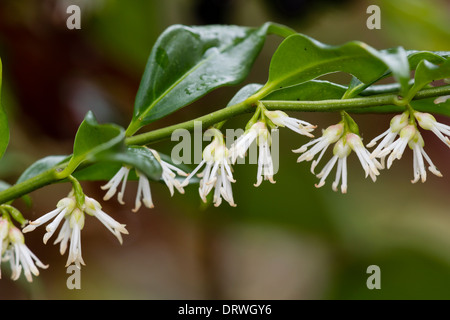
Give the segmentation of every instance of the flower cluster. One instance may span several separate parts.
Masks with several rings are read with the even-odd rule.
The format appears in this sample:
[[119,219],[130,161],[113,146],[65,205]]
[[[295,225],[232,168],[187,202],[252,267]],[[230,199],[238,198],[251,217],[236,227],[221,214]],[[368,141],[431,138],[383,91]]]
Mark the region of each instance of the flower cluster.
[[391,121],[390,128],[379,136],[372,140],[368,145],[373,146],[379,140],[383,138],[379,145],[372,153],[372,158],[380,158],[384,164],[385,157],[388,157],[387,162],[387,168],[391,167],[394,160],[400,160],[407,146],[413,151],[413,177],[412,184],[420,181],[425,182],[427,177],[425,161],[428,163],[428,170],[436,176],[441,177],[442,175],[433,163],[424,149],[425,143],[419,130],[417,124],[423,129],[431,131],[444,143],[450,148],[450,141],[448,137],[450,134],[450,126],[438,122],[431,114],[414,111],[407,111],[402,114],[395,116]]
[[220,131],[216,129],[210,129],[210,131],[213,136],[213,141],[203,150],[203,158],[199,165],[197,166],[185,180],[182,185],[185,186],[189,184],[190,179],[204,166],[202,173],[198,175],[201,179],[199,185],[199,193],[202,200],[206,203],[208,195],[214,187],[213,204],[218,207],[222,202],[222,198],[230,204],[230,206],[237,206],[234,202],[231,186],[231,183],[236,181],[233,179],[232,170],[230,164],[229,151],[224,142]]
[[330,145],[334,143],[333,156],[317,176],[320,180],[316,187],[323,186],[327,177],[337,162],[337,168],[336,177],[331,188],[336,191],[341,180],[341,193],[347,193],[347,158],[351,151],[355,152],[365,172],[366,177],[370,176],[374,182],[382,169],[391,167],[394,160],[401,158],[407,146],[413,151],[413,175],[412,184],[420,181],[425,182],[427,178],[425,161],[428,165],[428,170],[438,177],[442,176],[424,149],[425,144],[418,127],[431,131],[443,142],[450,147],[450,126],[438,122],[431,114],[409,110],[392,118],[388,129],[368,143],[367,147],[373,147],[380,141],[378,145],[371,153],[364,147],[361,137],[346,126],[345,120],[324,130],[322,136],[309,142],[293,152],[303,154],[298,158],[298,162],[311,161],[318,154],[317,159],[312,162],[311,169],[312,173]]
[[124,224],[119,223],[103,211],[101,205],[94,199],[84,196],[84,203],[79,203],[73,193],[58,202],[56,209],[29,223],[23,230],[24,233],[32,231],[53,219],[53,221],[46,226],[46,232],[43,238],[45,245],[52,236],[63,220],[64,222],[57,237],[53,244],[60,244],[60,252],[63,256],[69,246],[69,251],[68,258],[66,267],[73,263],[79,268],[85,264],[82,257],[81,244],[81,232],[85,223],[85,214],[96,217],[110,232],[114,234],[121,244],[123,243],[121,234],[128,234]]
[[379,175],[379,171],[382,167],[380,163],[371,157],[369,152],[363,145],[361,137],[356,133],[346,130],[345,125],[343,122],[331,126],[324,130],[322,137],[313,140],[292,152],[303,154],[298,158],[298,162],[307,161],[311,161],[318,154],[318,158],[312,162],[311,168],[311,172],[314,173],[315,168],[330,145],[334,143],[333,156],[317,176],[320,180],[316,187],[322,187],[325,183],[326,179],[337,162],[337,168],[336,177],[332,185],[332,190],[337,191],[339,183],[342,181],[341,186],[341,193],[347,193],[347,159],[351,152],[355,152],[365,172],[366,177],[370,176],[373,181],[376,181],[376,177]]
[[[185,180],[182,185],[186,186],[195,174],[204,166],[203,171],[197,176],[201,178],[199,189],[200,196],[203,201],[207,203],[207,196],[214,187],[213,204],[218,207],[222,202],[222,198],[232,206],[236,206],[233,197],[231,183],[235,182],[232,172],[232,165],[236,164],[237,159],[245,157],[250,146],[255,142],[258,148],[257,173],[257,180],[254,186],[258,186],[265,180],[275,183],[273,177],[275,173],[273,160],[271,152],[272,134],[276,131],[278,126],[283,127],[287,127],[296,132],[302,135],[313,137],[310,133],[316,127],[307,122],[290,117],[285,113],[281,111],[272,111],[262,110],[262,115],[259,120],[251,124],[247,130],[234,142],[232,146],[228,149],[225,144],[222,133],[217,129],[213,128],[208,130],[214,137],[211,143],[207,145],[203,151],[202,161],[200,163]],[[269,131],[268,124],[269,122],[272,128]]]
[[[24,274],[28,282],[33,282],[32,276],[38,276],[39,272],[38,267],[44,269],[48,268],[48,265],[44,265],[37,257],[27,246],[22,232],[9,221],[3,218],[0,218],[0,267],[2,261],[9,262],[11,271],[12,272],[11,277],[14,280],[18,280],[23,269]],[[1,268],[0,270],[0,279],[1,277]]]

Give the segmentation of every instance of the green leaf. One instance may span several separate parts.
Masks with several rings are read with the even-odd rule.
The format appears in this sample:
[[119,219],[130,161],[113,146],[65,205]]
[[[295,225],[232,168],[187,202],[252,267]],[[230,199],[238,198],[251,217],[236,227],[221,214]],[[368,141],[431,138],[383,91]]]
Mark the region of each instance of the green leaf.
[[406,101],[410,101],[418,91],[433,81],[448,78],[450,77],[450,58],[440,65],[434,64],[426,60],[422,60],[417,66],[414,79],[414,84],[409,91],[405,99]]
[[127,131],[127,135],[131,135],[144,125],[161,118],[193,102],[214,89],[226,85],[233,85],[241,82],[248,74],[265,41],[268,31],[273,24],[267,23],[258,28],[221,25],[197,26],[192,27],[180,25],[176,25],[169,28],[159,37],[150,54],[136,98],[133,118]]
[[[446,57],[450,57],[450,52],[438,51],[439,52],[409,50],[404,53],[400,52],[396,52],[402,55],[406,54],[408,61],[410,70],[415,70],[418,64],[423,60],[427,60],[433,63],[439,64],[445,61]],[[355,77],[353,77],[345,96],[346,98],[350,98],[356,96],[364,91],[363,95],[366,95],[373,91],[376,95],[375,90],[371,90],[371,86],[375,83],[393,74],[390,69],[380,77],[376,78],[371,81],[364,83],[360,81]],[[409,80],[406,84],[406,74],[404,80],[403,78],[404,83],[390,84],[391,88],[397,87],[396,89],[389,92],[398,92],[404,95],[407,93],[405,89],[409,88]],[[395,67],[396,60],[399,60],[394,57],[393,59],[387,59],[387,61],[391,61],[391,68]],[[382,93],[379,90],[383,87],[377,87],[378,93]],[[399,58],[403,61],[403,65],[406,65],[403,58]],[[365,89],[370,88],[369,91]],[[399,72],[403,72],[401,69]],[[386,56],[387,58],[390,56]]]
[[329,73],[340,71],[350,73],[364,83],[368,83],[383,76],[390,69],[405,92],[406,91],[409,79],[409,66],[405,51],[401,48],[378,51],[361,42],[350,42],[340,46],[332,46],[321,43],[304,35],[298,34],[291,36],[284,40],[275,53],[270,64],[268,81],[262,91],[269,93],[280,88],[296,85]]
[[2,157],[8,145],[10,136],[9,132],[9,128],[8,121],[6,114],[2,105],[1,93],[2,85],[2,63],[0,58],[0,158]]
[[[98,162],[76,171],[73,176],[79,180],[89,180],[93,181],[100,180],[110,180],[124,164],[136,169],[152,180],[159,180],[161,176],[162,172],[161,166],[150,150],[147,147],[131,146],[122,151],[109,153],[97,159]],[[134,174],[129,177],[130,180],[136,180],[138,177]]]
[[105,153],[116,153],[121,151],[125,148],[124,140],[125,136],[123,128],[112,124],[98,124],[92,112],[89,111],[79,128],[75,138],[73,150],[73,155],[66,169],[70,174],[77,168],[79,164],[85,161],[90,162],[94,162],[101,157],[105,157]]
[[8,183],[4,181],[0,180],[0,191],[3,191],[9,188],[10,187],[12,186]]
[[408,59],[411,67],[411,69],[416,69],[417,66],[421,61],[426,60],[434,64],[439,64],[443,63],[446,59],[450,58],[450,51],[423,51],[411,50],[407,50]]
[[[381,93],[394,92],[401,92],[401,88],[399,84],[395,83],[387,85],[379,85],[375,88],[372,86],[374,83],[391,75],[391,71],[389,71],[379,78],[367,83],[363,83],[357,79],[358,78],[353,77],[346,95],[347,99],[353,97],[359,94],[368,95]],[[409,65],[411,70],[415,70],[420,62],[427,59],[430,63],[439,64],[445,62],[446,58],[450,57],[450,52],[446,51],[425,51],[407,50],[406,53],[408,57]],[[411,83],[411,79],[409,82]]]
[[274,91],[265,97],[263,100],[270,100],[313,101],[332,99],[340,99],[346,91],[347,87],[336,84],[331,82],[320,80],[311,80],[294,86],[288,87]]
[[241,88],[233,97],[229,102],[227,105],[227,107],[235,105],[244,101],[255,94],[258,91],[264,86],[261,84],[252,83],[254,84],[249,84]]
[[44,158],[38,160],[26,169],[18,179],[16,183],[17,184],[34,177],[67,161],[71,157],[66,155],[55,155],[51,156],[48,156]]

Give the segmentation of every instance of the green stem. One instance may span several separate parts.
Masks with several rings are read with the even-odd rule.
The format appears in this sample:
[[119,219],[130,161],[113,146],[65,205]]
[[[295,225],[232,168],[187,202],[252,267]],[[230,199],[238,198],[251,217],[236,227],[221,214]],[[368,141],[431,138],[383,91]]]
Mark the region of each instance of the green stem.
[[169,138],[175,130],[180,129],[191,131],[193,131],[196,123],[201,122],[203,128],[207,128],[215,124],[242,114],[251,112],[255,110],[254,104],[258,99],[255,95],[246,100],[233,106],[228,107],[211,113],[207,115],[188,121],[167,127],[155,130],[149,132],[126,138],[125,142],[128,145],[144,145],[160,141]]
[[22,182],[0,192],[0,204],[2,204],[20,197],[44,186],[49,185],[61,179],[58,173],[56,168],[53,168]]
[[[393,112],[404,111],[406,102],[399,99],[396,94],[381,94],[371,96],[361,97],[342,100],[338,99],[315,101],[262,101],[265,107],[269,110],[296,111],[321,112],[339,111],[354,112],[376,112],[373,107],[382,106],[388,106],[383,108],[383,112]],[[260,92],[240,103],[211,113],[207,115],[188,121],[160,129],[129,137],[124,140],[127,145],[146,145],[170,138],[173,132],[178,129],[193,131],[196,123],[200,122],[205,129],[217,123],[237,116],[246,113],[254,112],[257,102],[265,96],[266,92]],[[67,170],[61,171],[62,167],[58,168],[52,168],[34,177],[13,186],[5,190],[0,192],[0,204],[16,199],[22,196],[42,187],[62,180],[68,177],[72,173]],[[450,95],[450,85],[424,89],[418,92],[414,98],[415,100],[441,96]]]
[[[383,94],[371,96],[348,99],[336,99],[313,101],[286,101],[262,100],[264,106],[269,110],[320,112],[343,111],[352,112],[352,110],[359,112],[364,108],[379,106],[392,106],[391,110],[383,109],[383,112],[396,112],[404,110],[404,103],[400,100],[396,94]],[[137,135],[126,139],[126,144],[131,145],[144,145],[161,141],[170,138],[174,130],[179,129],[184,129],[192,132],[194,128],[194,123],[198,121],[202,122],[202,126],[206,128],[224,120],[246,113],[254,112],[254,103],[260,99],[256,96],[262,95],[260,93],[240,103],[192,120],[164,128]],[[450,85],[440,87],[424,89],[418,92],[414,98],[414,100],[422,99],[450,94]]]

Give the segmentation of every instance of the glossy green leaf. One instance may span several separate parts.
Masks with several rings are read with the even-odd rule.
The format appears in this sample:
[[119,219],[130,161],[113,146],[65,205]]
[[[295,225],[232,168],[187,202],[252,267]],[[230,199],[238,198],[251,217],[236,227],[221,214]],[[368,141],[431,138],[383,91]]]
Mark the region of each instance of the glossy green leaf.
[[434,64],[439,64],[443,63],[446,59],[450,58],[450,51],[426,51],[408,50],[407,52],[408,58],[411,68],[412,69],[416,69],[416,68],[421,61],[426,60]]
[[241,82],[247,75],[262,47],[272,24],[267,23],[258,28],[219,25],[199,26],[190,27],[181,25],[176,25],[169,28],[159,37],[152,50],[146,66],[136,98],[133,118],[126,134],[132,134],[144,125],[161,118],[193,102],[214,89],[226,85],[232,85]]
[[434,64],[426,60],[422,60],[417,66],[414,78],[414,84],[410,90],[405,98],[408,101],[412,99],[417,92],[430,83],[436,80],[439,80],[450,77],[450,58],[444,62],[440,65]]
[[[355,77],[353,77],[346,94],[346,98],[350,98],[362,93],[364,95],[383,93],[382,89],[387,89],[387,86],[378,86],[375,91],[375,88],[370,88],[373,84],[393,74],[390,70],[389,70],[382,75],[382,76],[365,83],[361,82]],[[408,59],[410,69],[415,70],[417,66],[421,61],[426,60],[432,63],[439,64],[445,61],[447,57],[450,57],[450,52],[440,51],[435,52],[427,51],[421,51],[409,50],[405,52]],[[398,83],[389,85],[392,90],[395,86],[396,89],[388,92],[396,92],[406,94],[405,89],[402,93],[402,85]],[[403,88],[410,86],[404,83]],[[392,59],[392,63],[395,64],[396,59]]]
[[235,105],[244,101],[253,95],[260,90],[263,86],[264,85],[260,84],[253,83],[245,86],[240,89],[233,97],[229,102],[227,105],[227,107]]
[[2,86],[2,63],[0,58],[0,158],[2,157],[8,145],[10,136],[9,131],[9,129],[8,120],[2,104],[1,94]]
[[313,79],[325,74],[342,71],[351,74],[362,82],[367,83],[379,78],[390,69],[405,92],[407,90],[409,78],[409,66],[406,52],[401,48],[378,51],[361,42],[350,42],[340,46],[332,46],[321,43],[304,35],[298,34],[288,37],[279,47],[273,57],[270,65],[268,82],[262,90],[268,93],[277,89],[294,85]]
[[81,124],[77,132],[74,143],[73,151],[73,155],[67,167],[71,174],[78,166],[81,163],[85,161],[89,162],[93,162],[97,159],[102,157],[106,153],[117,153],[124,149],[124,140],[125,136],[123,128],[112,124],[98,124],[92,112],[88,112],[84,120]]
[[273,92],[267,96],[262,100],[276,100],[309,101],[313,101],[331,99],[340,99],[346,91],[347,87],[336,84],[331,82],[319,80],[312,80],[293,86],[280,89]]
[[35,162],[24,171],[18,179],[16,183],[17,184],[34,177],[65,162],[70,158],[70,156],[64,155],[55,155],[51,156],[48,156],[44,158],[40,159]]

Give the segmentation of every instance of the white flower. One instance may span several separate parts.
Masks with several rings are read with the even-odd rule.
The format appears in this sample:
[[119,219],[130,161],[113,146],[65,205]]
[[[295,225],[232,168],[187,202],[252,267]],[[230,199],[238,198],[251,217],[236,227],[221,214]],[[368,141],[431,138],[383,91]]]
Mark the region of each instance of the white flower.
[[[70,215],[66,218],[66,222],[68,222],[68,227],[61,236],[64,239],[68,238],[68,234],[70,231],[70,246],[69,250],[68,259],[66,263],[66,268],[73,263],[79,268],[81,268],[81,264],[85,265],[82,257],[81,244],[81,231],[84,227],[85,217],[83,213],[79,208],[75,208]],[[55,244],[57,243],[55,240]],[[62,250],[60,247],[60,251]]]
[[255,187],[259,186],[262,182],[264,177],[264,180],[268,180],[272,183],[276,183],[273,179],[274,172],[273,161],[271,155],[270,144],[271,146],[271,136],[267,128],[264,130],[260,130],[257,141],[259,149],[258,162],[257,177],[257,181],[254,185]]
[[366,175],[371,177],[372,181],[376,182],[376,178],[379,174],[379,169],[382,169],[382,165],[375,159],[371,158],[369,151],[365,148],[360,137],[356,134],[352,133],[348,133],[345,137],[346,141],[351,148],[356,154],[364,170]]
[[113,177],[108,183],[102,186],[101,185],[101,189],[106,190],[108,189],[108,191],[105,195],[103,199],[105,202],[113,197],[117,190],[117,186],[122,182],[122,186],[121,190],[118,194],[118,202],[123,205],[124,204],[123,197],[124,194],[130,168],[123,166]]
[[415,135],[408,143],[409,147],[413,150],[413,165],[414,179],[410,182],[414,183],[418,182],[420,178],[422,182],[426,182],[426,176],[427,176],[423,157],[427,161],[429,165],[428,169],[435,175],[442,178],[442,175],[433,163],[429,157],[424,150],[424,140],[418,130]]
[[309,132],[311,132],[317,127],[305,121],[290,117],[284,112],[279,110],[275,111],[271,111],[265,110],[264,113],[275,125],[282,127],[287,127],[297,133],[310,137],[315,137]]
[[444,103],[448,100],[450,100],[450,95],[445,95],[447,96],[441,96],[435,99],[434,102],[435,104],[439,104]]
[[176,179],[176,175],[185,176],[189,176],[184,171],[169,163],[161,159],[160,155],[154,150],[150,149],[153,154],[160,164],[162,169],[162,178],[166,185],[169,189],[172,197],[174,193],[174,187],[182,194],[184,194],[184,190],[180,182]]
[[206,203],[207,199],[206,198],[213,188],[215,188],[213,198],[213,202],[216,207],[220,205],[222,201],[222,196],[232,207],[237,206],[234,202],[231,185],[231,182],[236,182],[233,178],[229,156],[229,151],[220,137],[221,133],[216,129],[216,135],[211,143],[206,146],[203,152],[203,158],[199,165],[192,171],[182,184],[184,186],[188,184],[190,179],[204,166],[205,166],[204,170],[198,176],[202,178],[199,184],[199,193],[202,200]]
[[8,246],[9,241],[8,238],[8,234],[9,224],[7,220],[3,219],[0,218],[0,280],[1,278],[1,267],[2,257]]
[[7,220],[0,218],[0,257],[3,252],[4,252],[5,249],[4,242],[8,241],[7,240],[8,231],[9,227],[9,224]]
[[121,224],[112,218],[107,214],[101,210],[102,208],[99,202],[92,198],[85,196],[84,212],[97,218],[110,232],[114,234],[120,243],[121,245],[123,242],[121,234],[128,234],[124,224]]
[[414,125],[408,125],[400,130],[398,139],[385,146],[375,157],[381,158],[385,158],[388,154],[389,155],[387,163],[387,168],[389,169],[395,159],[401,159],[401,158],[408,143],[415,135],[417,131]]
[[256,141],[259,149],[258,152],[258,158],[257,181],[253,186],[259,186],[263,180],[268,180],[272,183],[276,183],[273,179],[274,171],[273,161],[270,148],[272,141],[271,135],[264,122],[259,121],[254,124],[241,136],[235,141],[230,150],[232,161],[235,164],[237,157],[245,157],[247,151],[251,144]]
[[[355,152],[365,172],[366,176],[370,176],[373,181],[376,181],[376,176],[380,175],[378,169],[381,169],[381,165],[376,159],[371,159],[369,151],[365,148],[359,135],[350,132],[341,137],[335,144],[333,150],[333,157],[328,162],[317,176],[317,177],[321,179],[318,184],[314,185],[318,188],[324,185],[326,179],[337,162],[336,178],[332,185],[332,189],[336,192],[342,178],[341,191],[342,193],[346,193],[348,188],[347,181],[347,158],[352,150]],[[316,163],[317,164],[324,152],[322,151]]]
[[[184,190],[180,183],[176,178],[174,171],[179,175],[188,176],[185,172],[169,163],[162,160],[159,154],[154,149],[149,149],[160,164],[162,169],[162,178],[173,197],[175,187],[180,193],[184,194]],[[118,185],[122,182],[122,186],[118,196],[118,202],[123,205],[124,203],[123,198],[130,168],[124,165],[113,177],[108,183],[101,187],[104,190],[108,190],[103,199],[106,201],[112,198],[116,193]],[[147,177],[142,173],[135,169],[136,174],[139,178],[138,189],[135,202],[135,208],[131,211],[137,212],[142,205],[142,201],[147,208],[153,208],[154,206],[151,194],[150,183]]]
[[[152,199],[150,185],[148,178],[146,176],[136,169],[135,170],[136,174],[138,177],[138,188],[135,201],[135,208],[131,210],[136,213],[140,208],[143,202],[147,208],[153,208],[154,206]],[[109,189],[103,199],[106,201],[113,197],[117,190],[117,186],[122,182],[122,186],[121,190],[118,194],[118,202],[123,205],[124,204],[123,197],[127,180],[128,174],[130,169],[124,165],[108,183],[101,187],[103,189]]]
[[131,210],[136,213],[140,208],[143,202],[146,207],[152,209],[150,208],[154,208],[154,205],[152,199],[150,185],[148,178],[143,174],[136,170],[136,174],[139,178],[138,183],[138,188],[135,201],[135,208]]
[[442,175],[433,163],[427,154],[424,149],[424,141],[420,133],[414,125],[411,124],[406,126],[400,131],[398,139],[385,147],[378,155],[379,158],[388,156],[387,166],[389,169],[395,159],[401,159],[402,156],[407,145],[413,150],[413,165],[414,179],[410,182],[415,183],[419,181],[419,178],[422,182],[426,182],[426,172],[424,160],[424,157],[429,165],[428,169],[435,175],[442,178]]
[[259,121],[254,124],[239,137],[233,144],[230,149],[231,158],[233,163],[235,164],[237,157],[244,158],[251,144],[256,140],[259,135],[261,131],[267,130],[266,125],[262,122]]
[[[371,154],[371,158],[377,157],[384,148],[392,143],[395,139],[399,133],[401,129],[403,129],[408,123],[409,116],[409,112],[405,112],[400,115],[394,116],[391,120],[389,129],[384,132],[370,141],[367,147],[372,147],[376,144],[379,139],[384,138],[377,147]],[[381,157],[381,162],[384,168],[384,161],[385,157]]]
[[421,127],[426,130],[430,130],[443,142],[450,148],[450,139],[446,136],[450,136],[450,126],[440,123],[436,121],[435,117],[428,113],[414,112],[414,116],[420,126]]
[[[344,130],[344,126],[342,122],[338,124],[329,126],[328,128],[324,130],[321,137],[313,140],[304,145],[298,149],[292,151],[295,153],[304,153],[298,158],[297,162],[308,161],[312,160],[316,154],[320,152],[320,154],[318,158],[312,162],[311,168],[311,172],[314,173],[315,168],[323,156],[329,146],[334,143],[340,139]],[[307,149],[312,145],[311,149]]]
[[95,200],[86,196],[83,205],[77,204],[75,197],[72,195],[59,201],[56,209],[29,223],[23,230],[23,233],[33,231],[37,227],[53,219],[51,223],[47,225],[45,234],[43,240],[45,244],[54,233],[61,223],[63,219],[65,220],[55,241],[54,244],[60,243],[60,251],[61,255],[65,254],[69,241],[70,243],[68,258],[66,266],[75,263],[78,268],[85,264],[82,257],[81,248],[81,230],[83,229],[85,221],[85,213],[95,217],[112,233],[113,233],[122,245],[122,240],[121,233],[128,234],[124,224],[119,223],[102,211],[99,203]]
[[4,260],[9,261],[11,267],[12,273],[11,278],[14,280],[18,280],[20,276],[23,268],[23,272],[28,282],[33,282],[32,275],[37,276],[39,275],[38,267],[44,269],[48,268],[48,265],[44,265],[36,256],[25,244],[24,237],[21,231],[17,228],[13,226],[9,226],[8,235],[8,239],[9,243],[8,247],[5,252],[4,256]]
[[339,139],[336,143],[333,149],[333,156],[324,167],[317,177],[321,179],[318,184],[314,185],[318,188],[322,187],[325,183],[326,178],[330,173],[337,161],[338,163],[335,180],[332,185],[332,190],[336,191],[342,176],[341,192],[346,194],[347,190],[347,158],[351,151],[349,144],[344,143],[344,139]]
[[23,230],[24,233],[29,232],[35,230],[39,226],[53,219],[54,219],[46,228],[47,233],[44,236],[43,241],[45,245],[48,240],[53,234],[57,228],[64,217],[69,214],[73,211],[76,205],[76,201],[75,201],[74,197],[68,197],[60,200],[57,205],[56,209],[46,214],[35,220],[30,222]]

